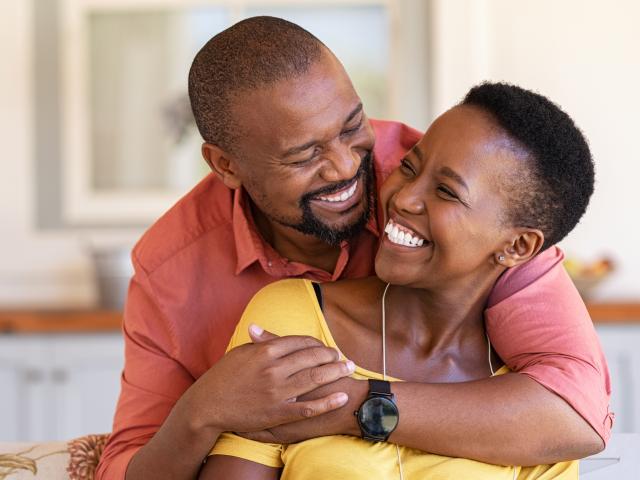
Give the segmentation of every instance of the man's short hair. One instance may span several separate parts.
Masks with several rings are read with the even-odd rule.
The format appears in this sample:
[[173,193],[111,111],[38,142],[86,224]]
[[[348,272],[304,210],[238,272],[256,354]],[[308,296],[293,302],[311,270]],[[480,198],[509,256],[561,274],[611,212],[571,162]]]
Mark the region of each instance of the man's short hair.
[[524,171],[514,172],[515,186],[510,192],[511,206],[508,220],[512,225],[540,229],[545,237],[543,250],[563,239],[577,224],[585,212],[594,188],[594,165],[586,139],[570,117],[558,106],[542,95],[506,83],[484,83],[470,89],[461,104],[475,106],[488,113],[524,154],[527,160]]
[[199,132],[205,141],[233,151],[234,138],[238,127],[231,115],[231,104],[244,92],[269,85],[281,80],[299,76],[307,72],[312,64],[321,57],[324,46],[316,37],[296,24],[276,17],[259,16],[246,19],[221,32],[209,40],[196,55],[189,73],[189,95],[192,109]]

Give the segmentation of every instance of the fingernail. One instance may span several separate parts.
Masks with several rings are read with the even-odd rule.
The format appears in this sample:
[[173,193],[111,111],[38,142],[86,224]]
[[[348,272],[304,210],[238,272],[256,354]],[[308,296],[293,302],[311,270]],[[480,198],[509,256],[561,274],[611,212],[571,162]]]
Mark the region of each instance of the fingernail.
[[262,328],[255,324],[251,324],[249,327],[250,332],[254,335],[257,336],[261,336],[264,331]]
[[356,367],[354,362],[350,360],[349,360],[345,362],[348,372],[352,373],[354,372]]
[[338,405],[344,405],[348,400],[348,395],[345,393],[341,392],[337,394],[336,393],[335,400]]

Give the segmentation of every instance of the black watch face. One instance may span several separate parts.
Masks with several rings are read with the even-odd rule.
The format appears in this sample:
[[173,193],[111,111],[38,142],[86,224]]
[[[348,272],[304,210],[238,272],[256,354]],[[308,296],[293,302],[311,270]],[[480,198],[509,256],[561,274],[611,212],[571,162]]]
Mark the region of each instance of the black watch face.
[[385,437],[393,431],[397,425],[398,421],[398,410],[396,405],[389,399],[382,397],[371,398],[364,402],[359,411],[359,418],[361,426],[370,436]]

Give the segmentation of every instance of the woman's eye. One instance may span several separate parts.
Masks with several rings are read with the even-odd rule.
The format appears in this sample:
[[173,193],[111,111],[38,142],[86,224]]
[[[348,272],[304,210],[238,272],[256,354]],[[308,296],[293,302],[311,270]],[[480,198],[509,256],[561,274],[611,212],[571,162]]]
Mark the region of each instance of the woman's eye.
[[408,160],[404,159],[402,159],[400,166],[401,168],[404,172],[414,174],[415,172],[412,165],[410,164]]

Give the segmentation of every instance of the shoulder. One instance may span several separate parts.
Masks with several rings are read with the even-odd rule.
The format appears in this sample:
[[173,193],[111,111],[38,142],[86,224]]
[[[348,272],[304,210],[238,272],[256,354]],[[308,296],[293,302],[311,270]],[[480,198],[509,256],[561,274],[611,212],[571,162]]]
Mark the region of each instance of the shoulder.
[[289,335],[308,335],[322,340],[324,336],[322,330],[321,313],[310,281],[302,279],[285,279],[270,284],[258,291],[248,304],[236,329],[230,347],[249,342],[248,329],[249,325],[253,323],[270,332],[280,336]]
[[375,133],[374,160],[376,164],[377,170],[381,173],[383,178],[392,170],[397,167],[403,156],[419,141],[422,136],[421,132],[400,122],[371,119],[371,124]]
[[419,141],[423,134],[422,132],[403,123],[391,121],[371,119],[370,121],[375,133],[376,141],[374,150],[376,154],[393,153],[400,151],[405,152],[413,147]]
[[575,289],[563,267],[564,253],[557,246],[553,246],[537,255],[527,262],[517,267],[507,270],[497,281],[488,300],[488,307],[496,305],[506,299],[513,296],[519,292],[527,291],[544,296],[549,293],[572,293]]
[[214,174],[209,174],[156,221],[143,235],[134,248],[133,253],[135,260],[148,274],[173,257],[179,252],[195,243],[200,239],[218,228],[228,228],[232,221],[233,193]]
[[313,289],[310,281],[302,279],[284,279],[272,283],[259,290],[253,297],[246,308],[245,313],[251,310],[274,311],[289,310],[295,308],[303,308],[307,309],[313,306],[313,298],[309,294]]

